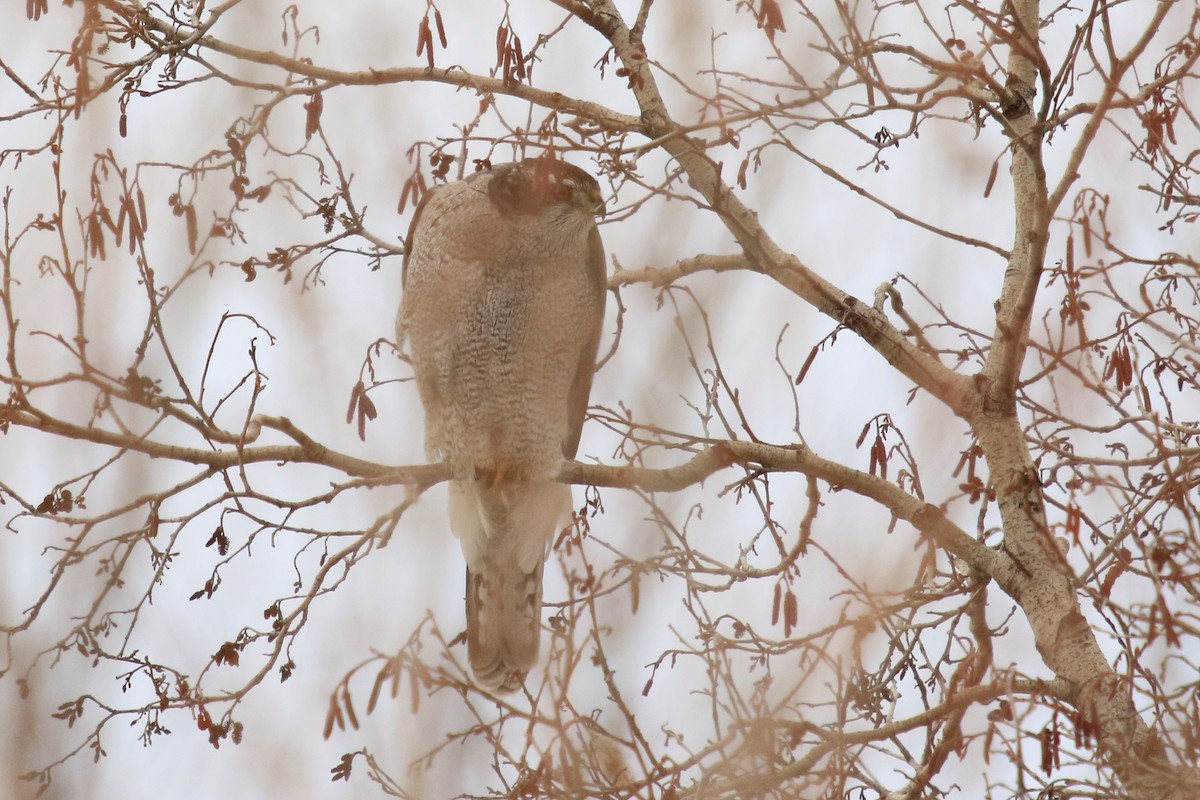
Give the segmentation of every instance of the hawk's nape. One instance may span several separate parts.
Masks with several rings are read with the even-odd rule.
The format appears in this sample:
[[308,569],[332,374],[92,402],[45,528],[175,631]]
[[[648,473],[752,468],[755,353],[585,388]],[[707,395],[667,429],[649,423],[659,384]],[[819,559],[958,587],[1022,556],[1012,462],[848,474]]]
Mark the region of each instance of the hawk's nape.
[[407,341],[426,420],[426,446],[430,459],[446,461],[452,472],[449,511],[451,528],[460,541],[467,564],[467,632],[469,660],[477,681],[485,687],[511,691],[521,685],[539,650],[542,573],[548,547],[555,533],[571,521],[571,488],[553,481],[564,458],[574,458],[588,401],[604,313],[607,269],[594,217],[603,208],[598,184],[590,175],[564,162],[542,158],[501,165],[431,191],[417,210],[409,232],[404,267],[404,295],[397,338]]

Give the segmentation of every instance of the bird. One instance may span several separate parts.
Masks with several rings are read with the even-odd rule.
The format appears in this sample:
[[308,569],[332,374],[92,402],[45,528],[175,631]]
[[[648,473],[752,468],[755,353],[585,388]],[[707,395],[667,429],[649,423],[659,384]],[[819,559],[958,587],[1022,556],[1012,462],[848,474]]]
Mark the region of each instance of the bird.
[[607,268],[596,216],[603,216],[604,202],[598,182],[587,172],[561,159],[542,156],[487,167],[462,180],[432,188],[417,207],[406,240],[397,341],[405,342],[425,417],[425,443],[428,459],[445,463],[450,470],[448,518],[466,561],[466,608],[468,660],[477,683],[486,689],[507,692],[520,688],[537,660],[540,642],[543,568],[553,536],[571,522],[573,506],[571,486],[554,481],[564,461],[576,457],[596,366],[607,292]]

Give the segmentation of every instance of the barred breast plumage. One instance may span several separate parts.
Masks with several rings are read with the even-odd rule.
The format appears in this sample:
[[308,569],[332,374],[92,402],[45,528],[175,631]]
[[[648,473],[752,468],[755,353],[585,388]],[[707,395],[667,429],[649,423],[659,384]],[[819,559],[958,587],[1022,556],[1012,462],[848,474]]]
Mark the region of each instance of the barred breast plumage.
[[445,461],[452,470],[449,511],[451,529],[460,541],[467,564],[466,600],[469,661],[478,682],[489,688],[515,690],[536,661],[539,648],[542,568],[552,535],[571,521],[571,487],[553,481],[563,459],[575,457],[595,366],[606,292],[606,266],[594,216],[603,209],[598,184],[590,175],[562,161],[541,158],[501,165],[431,191],[417,210],[408,237],[398,338],[407,341],[425,417],[426,448],[430,459]]

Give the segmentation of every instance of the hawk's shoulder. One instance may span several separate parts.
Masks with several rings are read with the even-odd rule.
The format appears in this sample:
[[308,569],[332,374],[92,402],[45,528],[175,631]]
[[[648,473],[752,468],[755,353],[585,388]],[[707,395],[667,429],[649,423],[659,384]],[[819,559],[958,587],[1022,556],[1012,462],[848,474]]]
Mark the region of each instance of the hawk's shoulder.
[[424,194],[414,211],[404,241],[404,254],[402,264],[402,287],[407,286],[410,262],[419,238],[430,234],[431,230],[453,213],[456,208],[475,199],[486,201],[485,181],[488,176],[486,172],[477,172],[465,179],[433,187]]

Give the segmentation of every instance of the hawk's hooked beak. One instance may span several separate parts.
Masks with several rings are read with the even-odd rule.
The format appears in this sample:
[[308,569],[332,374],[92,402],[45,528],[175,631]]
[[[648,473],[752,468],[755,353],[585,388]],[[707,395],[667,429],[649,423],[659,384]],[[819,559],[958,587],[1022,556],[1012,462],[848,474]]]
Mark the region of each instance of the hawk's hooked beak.
[[602,197],[598,197],[592,210],[594,215],[602,220],[606,217],[606,202]]

